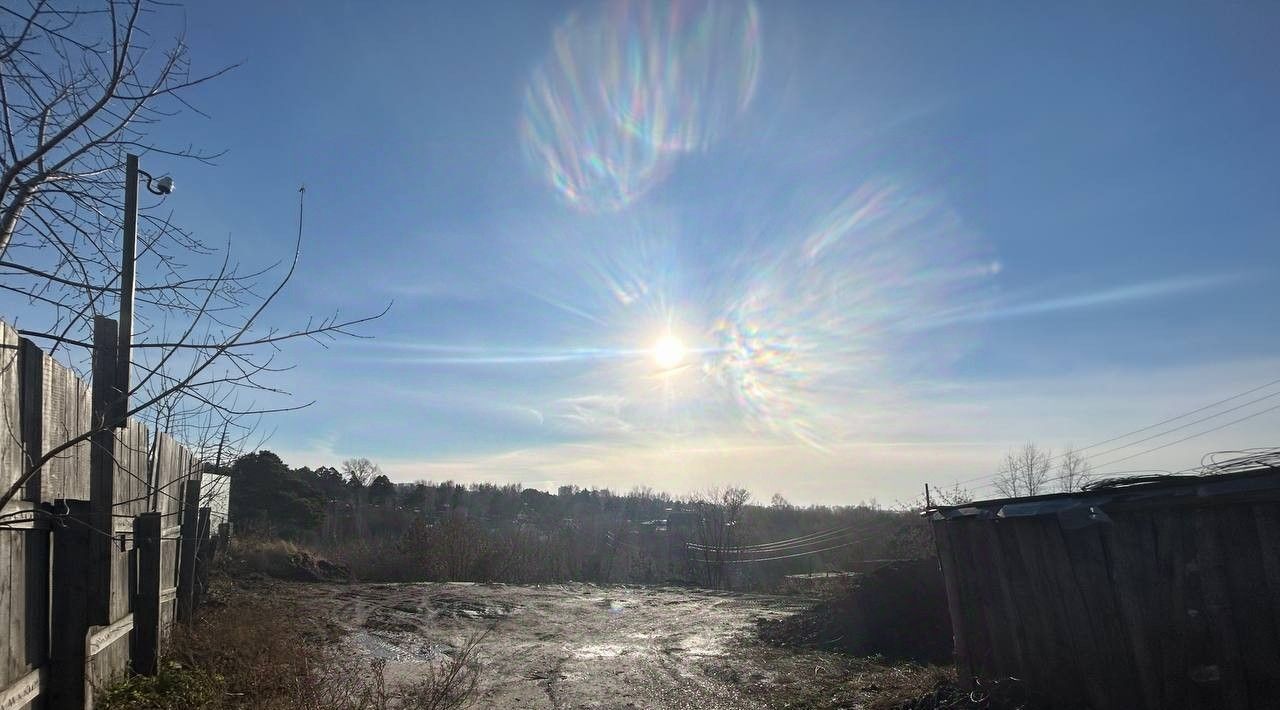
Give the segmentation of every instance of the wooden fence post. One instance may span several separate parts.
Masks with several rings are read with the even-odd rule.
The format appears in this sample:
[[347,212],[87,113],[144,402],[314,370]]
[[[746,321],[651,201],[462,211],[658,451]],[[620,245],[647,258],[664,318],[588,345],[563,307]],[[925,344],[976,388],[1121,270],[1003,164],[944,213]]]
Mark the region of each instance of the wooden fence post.
[[199,513],[199,541],[197,551],[197,581],[195,599],[195,606],[202,606],[208,587],[208,581],[213,555],[213,547],[211,539],[211,507],[201,507]]
[[218,527],[218,552],[225,555],[229,550],[231,531],[231,522],[221,522]]
[[[29,458],[23,460],[24,467],[43,454],[44,378],[44,352],[28,339],[20,338],[19,363],[21,378],[18,389],[20,401],[23,448]],[[29,500],[40,500],[42,479],[45,475],[43,469],[29,480],[26,493]]]
[[177,619],[182,622],[189,622],[194,611],[195,597],[197,554],[199,541],[199,528],[200,476],[195,474],[190,474],[183,486],[184,491],[181,515],[181,538],[179,550],[179,575],[177,607]]
[[134,630],[132,654],[132,667],[135,672],[144,675],[154,675],[157,670],[161,632],[160,599],[162,582],[161,555],[161,535],[162,515],[158,512],[146,512],[134,518],[134,534],[137,559],[137,589],[134,604]]
[[85,501],[63,501],[69,511],[62,526],[53,530],[53,554],[50,620],[51,634],[50,661],[50,691],[49,710],[84,710],[87,701],[86,664],[86,639],[91,622],[89,615],[89,579],[85,574],[91,555],[91,541],[96,536],[89,527],[90,504]]
[[115,429],[111,421],[118,397],[115,387],[117,332],[115,321],[98,315],[94,320],[93,374],[91,396],[92,425],[96,430],[90,441],[90,494],[88,524],[105,534],[90,536],[90,556],[84,569],[88,580],[90,624],[110,625],[111,571],[114,539],[112,540],[115,466]]

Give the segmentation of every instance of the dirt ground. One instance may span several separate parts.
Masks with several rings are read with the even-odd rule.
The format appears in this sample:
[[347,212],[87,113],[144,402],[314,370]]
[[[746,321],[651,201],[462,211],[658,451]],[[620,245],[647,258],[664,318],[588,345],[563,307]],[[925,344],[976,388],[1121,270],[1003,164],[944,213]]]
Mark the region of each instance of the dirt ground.
[[819,651],[789,650],[755,642],[755,621],[785,617],[811,604],[813,600],[667,587],[631,587],[578,584],[517,586],[458,583],[390,584],[279,584],[271,593],[295,598],[303,608],[328,618],[346,650],[354,654],[385,659],[390,680],[411,678],[428,662],[462,645],[468,637],[489,631],[482,645],[483,670],[477,707],[509,709],[650,708],[725,710],[764,708],[890,708],[928,691],[947,674],[943,669],[886,664]]

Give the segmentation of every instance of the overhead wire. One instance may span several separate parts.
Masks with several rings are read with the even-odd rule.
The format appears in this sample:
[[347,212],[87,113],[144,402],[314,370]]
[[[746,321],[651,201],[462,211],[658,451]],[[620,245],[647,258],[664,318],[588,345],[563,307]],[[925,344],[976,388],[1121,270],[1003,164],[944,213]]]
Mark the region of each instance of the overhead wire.
[[[732,549],[745,550],[759,550],[764,551],[809,545],[825,541],[830,538],[834,538],[853,530],[853,525],[844,528],[840,528],[771,542],[747,545],[735,545]],[[718,546],[696,544],[691,542],[686,545],[691,549],[719,549]]]
[[1098,468],[1102,468],[1134,458],[1208,434],[1279,409],[1280,405],[1275,405],[1266,409],[1258,411],[1223,424],[1152,448],[1099,465]]
[[[1280,377],[1263,384],[1152,424],[1051,457],[1050,461],[1057,461],[1072,453],[1076,454],[1128,438],[1185,418],[1280,384]],[[1106,451],[1086,456],[1086,460],[1112,453],[1143,443],[1232,412],[1276,396],[1280,396],[1280,390],[1238,406],[1227,409],[1185,424]],[[1280,407],[1276,406],[1259,412],[1224,425],[1168,444],[1172,445],[1198,436],[1216,431]],[[954,485],[960,486],[971,483],[995,479],[1000,473],[990,473],[958,481]],[[1112,465],[1144,454],[1139,453],[1099,465],[1099,467]],[[1161,445],[1142,453],[1148,453],[1165,447]],[[1066,476],[1061,476],[1051,480],[1062,480]],[[990,487],[990,483],[981,487]]]
[[[859,531],[851,527],[845,529],[844,534],[800,544],[764,549],[729,546],[723,548],[707,547],[692,551],[704,553],[702,561],[726,561],[784,559],[790,557],[815,554],[832,549],[836,549],[867,540],[871,537],[866,535],[834,545],[829,545],[845,535],[856,532],[865,532],[865,529]],[[718,552],[725,556],[734,556],[737,560],[711,560],[706,556],[710,552]],[[824,544],[828,547],[816,549],[803,549],[818,544]],[[743,557],[743,555],[761,555],[770,555],[766,557]]]
[[870,540],[874,536],[866,536],[821,549],[774,556],[759,558],[731,559],[713,559],[705,558],[694,560],[698,562],[721,562],[729,564],[743,564],[764,562],[801,557],[818,554],[842,548]]

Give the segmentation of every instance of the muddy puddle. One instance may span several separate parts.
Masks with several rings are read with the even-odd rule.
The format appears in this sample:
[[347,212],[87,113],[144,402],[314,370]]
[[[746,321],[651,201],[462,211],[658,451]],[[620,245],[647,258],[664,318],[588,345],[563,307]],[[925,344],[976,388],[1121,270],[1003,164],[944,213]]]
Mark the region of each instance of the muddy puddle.
[[324,609],[341,630],[344,647],[351,653],[385,660],[390,680],[411,679],[429,663],[451,653],[474,635],[488,632],[482,647],[483,671],[478,708],[684,708],[710,710],[766,707],[751,687],[768,681],[774,672],[746,643],[757,619],[783,617],[802,608],[803,599],[654,587],[604,587],[585,584],[529,586],[444,583],[440,584],[308,585],[292,588],[311,608]]

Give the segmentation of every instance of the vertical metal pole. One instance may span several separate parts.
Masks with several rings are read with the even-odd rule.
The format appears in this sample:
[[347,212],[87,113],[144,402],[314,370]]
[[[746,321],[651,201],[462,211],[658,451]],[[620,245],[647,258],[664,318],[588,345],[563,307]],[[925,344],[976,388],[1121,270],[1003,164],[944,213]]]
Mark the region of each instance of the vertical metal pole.
[[115,383],[120,398],[117,427],[126,427],[125,415],[128,410],[128,395],[130,391],[132,326],[134,308],[137,231],[139,162],[138,155],[128,154],[126,158],[126,174],[120,292],[119,337],[117,352],[118,360]]

